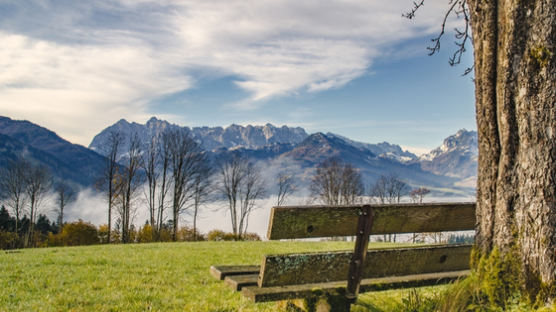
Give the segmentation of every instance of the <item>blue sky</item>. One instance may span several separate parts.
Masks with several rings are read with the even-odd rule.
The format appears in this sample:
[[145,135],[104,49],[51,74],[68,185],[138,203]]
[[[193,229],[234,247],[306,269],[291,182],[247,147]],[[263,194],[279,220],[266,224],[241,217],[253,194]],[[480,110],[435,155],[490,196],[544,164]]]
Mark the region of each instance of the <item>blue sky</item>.
[[[416,152],[427,151],[440,144],[442,139],[462,128],[475,129],[472,75],[461,77],[462,72],[472,63],[471,50],[464,57],[463,64],[457,67],[448,66],[449,53],[453,50],[453,37],[447,36],[438,55],[428,57],[426,47],[439,29],[446,1],[428,1],[412,22],[400,16],[411,7],[412,1],[300,1],[286,0],[264,1],[165,1],[136,0],[86,1],[0,1],[0,101],[0,114],[19,119],[26,119],[51,129],[72,142],[87,145],[95,134],[121,118],[143,123],[151,116],[190,126],[226,126],[230,124],[266,124],[300,126],[311,132],[333,132],[357,140],[371,143],[386,141],[399,144]],[[448,30],[458,25],[458,20],[449,20]]]

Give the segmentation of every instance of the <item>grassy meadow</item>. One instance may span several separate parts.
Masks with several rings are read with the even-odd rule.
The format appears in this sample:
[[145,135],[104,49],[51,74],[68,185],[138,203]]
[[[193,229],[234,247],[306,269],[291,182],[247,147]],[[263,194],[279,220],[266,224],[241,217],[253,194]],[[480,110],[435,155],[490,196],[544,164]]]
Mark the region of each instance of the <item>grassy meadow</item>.
[[[76,247],[45,248],[10,251],[0,251],[0,311],[221,311],[277,311],[277,303],[252,303],[210,275],[209,266],[215,264],[259,264],[263,254],[291,252],[336,250],[352,249],[353,243],[348,242],[195,242],[191,243],[162,243]],[[356,311],[390,311],[410,291],[404,290],[362,294]],[[381,248],[391,246],[385,243],[373,243],[370,248]]]

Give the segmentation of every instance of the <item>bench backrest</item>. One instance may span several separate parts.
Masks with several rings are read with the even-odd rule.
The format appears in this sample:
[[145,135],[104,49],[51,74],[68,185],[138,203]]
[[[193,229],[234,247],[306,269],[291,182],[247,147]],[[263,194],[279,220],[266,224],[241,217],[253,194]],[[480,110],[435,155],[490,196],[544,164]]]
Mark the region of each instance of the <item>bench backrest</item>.
[[[418,233],[429,232],[471,230],[475,229],[475,203],[435,203],[433,204],[414,204],[370,205],[373,216],[370,227],[370,234]],[[379,277],[454,271],[468,269],[471,245],[434,246],[413,248],[401,248],[367,251],[365,241],[364,248],[358,247],[356,242],[355,254],[359,251],[363,252],[363,262],[358,279]],[[368,209],[369,205],[354,205],[350,206],[322,206],[272,207],[268,235],[268,239],[283,239],[361,235],[361,214]],[[258,281],[259,287],[307,284],[346,280],[351,263],[353,265],[354,252],[345,252],[312,253],[280,255],[268,255],[264,257]]]
[[[475,203],[432,203],[430,204],[398,204],[370,205],[374,212],[374,219],[371,234],[417,233],[430,232],[473,230],[475,226]],[[283,239],[343,236],[356,236],[357,225],[361,210],[364,205],[352,205],[350,206],[306,206],[272,207],[268,232],[268,240]]]

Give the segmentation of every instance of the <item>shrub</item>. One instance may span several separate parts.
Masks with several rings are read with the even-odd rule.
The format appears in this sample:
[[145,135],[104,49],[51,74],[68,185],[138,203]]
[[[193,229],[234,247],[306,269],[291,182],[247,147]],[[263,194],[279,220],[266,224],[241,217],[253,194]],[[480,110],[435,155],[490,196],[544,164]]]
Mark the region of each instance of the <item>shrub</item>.
[[145,224],[137,233],[137,242],[140,243],[147,243],[152,242],[155,240],[153,228],[149,224]]
[[230,232],[225,232],[221,230],[212,230],[214,231],[210,231],[207,235],[207,240],[212,241],[240,241],[238,240],[245,241],[259,241],[262,239],[255,233],[246,233],[239,237]]
[[249,241],[261,241],[261,239],[259,235],[255,233],[246,233],[242,236],[242,240]]
[[19,238],[17,234],[13,232],[0,231],[0,249],[12,249],[17,247],[18,245]]
[[164,242],[171,242],[172,240],[172,234],[171,230],[165,227],[163,228],[162,228],[159,234],[159,241]]
[[80,221],[65,224],[59,234],[50,234],[48,238],[48,246],[66,246],[89,245],[96,244],[100,243],[99,234],[96,227],[90,223],[79,220]]
[[224,237],[226,236],[226,232],[219,230],[211,230],[207,235],[207,239],[210,241],[221,241],[225,240]]
[[206,239],[203,234],[202,234],[197,230],[194,231],[192,227],[190,227],[184,226],[179,229],[178,234],[178,240],[181,241],[202,241],[206,240]]
[[107,224],[103,224],[99,226],[98,230],[99,242],[102,244],[104,244],[108,242],[108,226]]

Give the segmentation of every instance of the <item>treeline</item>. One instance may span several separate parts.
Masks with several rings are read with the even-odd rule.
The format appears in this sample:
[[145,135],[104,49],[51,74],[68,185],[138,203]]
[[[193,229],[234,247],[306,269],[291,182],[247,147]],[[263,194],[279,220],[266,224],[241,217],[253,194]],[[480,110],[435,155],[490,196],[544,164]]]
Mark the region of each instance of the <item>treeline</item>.
[[[45,215],[39,214],[36,221],[34,223],[25,215],[19,220],[11,216],[5,206],[0,206],[0,249],[9,249],[20,248],[24,246],[26,240],[33,242],[33,246],[42,246],[50,234],[54,233],[54,234],[58,233],[60,229],[55,222],[51,222]],[[32,227],[34,228],[32,237],[29,237]]]
[[[66,223],[60,227],[54,222],[50,221],[45,215],[40,214],[35,225],[33,242],[35,247],[72,246],[103,244],[108,243],[108,226],[105,224],[98,227],[82,220]],[[15,218],[10,216],[6,208],[3,205],[0,209],[0,249],[13,249],[21,247],[20,237],[22,233],[27,233],[31,223],[25,215],[19,222],[19,233],[15,231]],[[177,232],[176,241],[224,241],[247,240],[261,240],[256,233],[246,233],[240,237],[232,233],[219,230],[214,230],[204,234],[183,225]],[[138,243],[148,243],[157,241],[164,242],[174,241],[173,226],[171,221],[164,223],[161,231],[156,234],[148,223],[136,229],[133,225],[129,232],[129,242]],[[111,231],[111,243],[122,243],[122,233],[117,227]]]
[[[36,247],[44,240],[44,236],[50,232],[56,233],[64,222],[64,209],[69,201],[73,199],[75,193],[67,184],[54,181],[49,171],[44,167],[22,158],[9,161],[0,171],[0,193],[2,201],[1,217],[3,218],[2,235],[5,241],[10,241],[10,245],[20,248],[25,247]],[[45,214],[40,213],[47,204],[52,209],[51,203],[47,203],[47,197],[55,193],[54,211],[57,215],[56,222],[50,222]],[[10,208],[11,214],[6,208]]]

